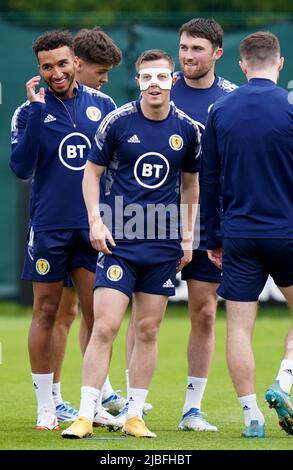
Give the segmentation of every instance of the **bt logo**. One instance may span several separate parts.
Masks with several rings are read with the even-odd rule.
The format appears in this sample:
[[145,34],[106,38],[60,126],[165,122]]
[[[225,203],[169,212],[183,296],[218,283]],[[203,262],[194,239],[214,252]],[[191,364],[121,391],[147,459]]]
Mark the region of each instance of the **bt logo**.
[[85,168],[87,155],[91,147],[91,143],[89,139],[82,133],[74,132],[64,137],[59,146],[58,152],[59,158],[62,164],[66,167],[72,170],[77,171],[83,170]]
[[147,152],[139,157],[135,164],[134,169],[134,175],[137,182],[142,186],[146,188],[153,189],[160,187],[165,181],[169,173],[170,168],[168,160],[162,154],[155,152]]

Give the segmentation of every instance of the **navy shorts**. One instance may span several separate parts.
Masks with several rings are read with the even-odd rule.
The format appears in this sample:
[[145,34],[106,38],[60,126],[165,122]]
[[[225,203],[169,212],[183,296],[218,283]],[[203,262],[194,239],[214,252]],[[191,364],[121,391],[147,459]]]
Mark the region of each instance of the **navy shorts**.
[[66,273],[64,280],[64,287],[69,288],[74,288],[74,285],[72,281],[71,277],[69,273]]
[[22,279],[38,282],[51,282],[64,280],[67,284],[68,274],[73,268],[82,267],[92,272],[96,271],[96,263],[98,252],[92,246],[89,239],[89,233],[87,229],[63,230],[54,230],[34,233],[32,228],[30,229],[27,248],[22,275]]
[[101,287],[105,287],[115,289],[121,291],[131,299],[133,292],[142,292],[151,294],[171,296],[175,295],[176,271],[177,260],[174,260],[157,264],[136,264],[125,259],[114,255],[104,255],[100,254],[97,264],[95,280],[94,284],[94,288]]
[[257,300],[265,285],[269,274],[271,275],[276,285],[280,287],[287,287],[293,285],[293,240],[279,239],[223,239],[223,275],[221,284],[217,291],[220,296],[227,300],[248,302]]
[[220,283],[222,278],[221,274],[221,270],[214,265],[209,259],[206,251],[194,250],[192,259],[190,263],[185,267],[183,269],[181,273],[181,280],[187,280],[192,279],[205,282],[216,283]]

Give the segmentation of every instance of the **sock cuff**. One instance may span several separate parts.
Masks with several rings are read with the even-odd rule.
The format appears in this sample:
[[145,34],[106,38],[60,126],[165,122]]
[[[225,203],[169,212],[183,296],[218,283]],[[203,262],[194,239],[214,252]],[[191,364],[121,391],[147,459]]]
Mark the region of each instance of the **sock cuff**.
[[39,380],[37,381],[44,380],[42,381],[49,380],[47,381],[51,380],[53,381],[53,379],[54,373],[52,371],[51,373],[39,374],[33,373],[31,374],[32,376],[33,381]]
[[132,388],[130,386],[128,394],[130,398],[132,394],[133,395],[138,396],[146,398],[147,394],[148,394],[148,390],[144,389],[134,388]]
[[98,398],[100,394],[100,390],[96,388],[88,386],[82,386],[81,389],[81,393],[82,395],[87,394],[92,395],[96,398]]
[[283,359],[281,362],[280,367],[281,369],[285,368],[289,368],[293,369],[293,361],[289,359]]
[[192,376],[188,376],[187,379],[187,383],[190,384],[188,383],[199,384],[206,384],[208,379],[206,378],[196,377]]
[[256,400],[256,394],[251,394],[249,395],[238,397],[240,403],[243,404],[249,402],[255,402]]

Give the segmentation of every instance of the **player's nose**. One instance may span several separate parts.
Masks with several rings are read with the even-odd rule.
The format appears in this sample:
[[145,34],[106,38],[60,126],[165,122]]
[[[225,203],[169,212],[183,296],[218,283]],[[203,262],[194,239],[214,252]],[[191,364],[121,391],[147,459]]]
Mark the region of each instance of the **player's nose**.
[[108,73],[104,73],[101,77],[100,79],[101,83],[107,83],[108,81]]

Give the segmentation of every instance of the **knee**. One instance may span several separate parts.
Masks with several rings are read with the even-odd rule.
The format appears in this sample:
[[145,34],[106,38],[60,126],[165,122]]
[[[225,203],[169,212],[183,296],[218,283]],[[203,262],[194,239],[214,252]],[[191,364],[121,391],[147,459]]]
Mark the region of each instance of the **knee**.
[[213,330],[215,322],[216,310],[216,305],[213,303],[203,303],[200,307],[191,311],[191,318],[192,328],[197,330],[200,329],[205,331],[209,331]]
[[67,332],[70,328],[72,324],[78,313],[78,306],[77,304],[73,304],[67,308],[65,309],[67,310],[60,310],[60,308],[59,308],[56,320],[55,327],[61,330],[66,330]]
[[49,298],[45,298],[38,301],[37,305],[34,305],[33,312],[33,321],[38,323],[38,326],[44,329],[52,329],[54,325],[57,313],[58,307],[58,301]]
[[160,321],[145,318],[138,322],[137,321],[135,332],[135,336],[138,340],[149,343],[157,341],[157,337],[160,324]]
[[116,326],[110,324],[105,321],[105,322],[100,321],[94,324],[92,335],[94,338],[100,342],[105,343],[112,343],[119,329],[115,327]]

